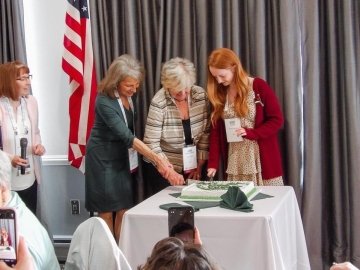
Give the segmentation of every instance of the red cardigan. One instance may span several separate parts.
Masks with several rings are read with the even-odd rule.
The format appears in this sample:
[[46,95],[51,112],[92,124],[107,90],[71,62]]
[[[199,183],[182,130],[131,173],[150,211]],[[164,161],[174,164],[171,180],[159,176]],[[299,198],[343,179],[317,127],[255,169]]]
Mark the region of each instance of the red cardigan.
[[[264,180],[282,176],[282,164],[277,135],[279,130],[282,126],[284,121],[278,100],[274,92],[268,84],[263,80],[259,78],[254,78],[253,87],[255,94],[256,111],[255,122],[255,126],[253,129],[249,128],[246,129],[247,135],[244,137],[250,140],[255,140],[258,142],[260,155],[260,159],[262,170],[262,177]],[[210,135],[209,157],[208,162],[208,168],[213,168],[218,169],[220,157],[221,155],[225,163],[223,164],[227,164],[228,150],[228,144],[226,140],[226,134],[224,122],[221,117],[211,128]]]

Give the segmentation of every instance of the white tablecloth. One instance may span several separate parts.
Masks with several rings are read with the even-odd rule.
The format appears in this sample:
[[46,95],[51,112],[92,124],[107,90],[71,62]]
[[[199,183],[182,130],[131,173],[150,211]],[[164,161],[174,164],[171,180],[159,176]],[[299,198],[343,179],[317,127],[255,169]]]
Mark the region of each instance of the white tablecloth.
[[[293,270],[310,269],[309,261],[303,229],[301,218],[293,187],[285,186],[283,187],[261,187],[261,192],[275,197],[252,201],[254,212],[246,213],[216,207],[203,209],[195,213],[195,224],[199,229],[204,247],[213,259],[225,270],[249,269],[254,270]],[[160,209],[158,205],[172,202],[185,203],[168,194],[182,191],[180,187],[168,187],[126,212],[123,220],[121,236],[119,245],[133,269],[145,262],[156,242],[168,236],[167,211]]]

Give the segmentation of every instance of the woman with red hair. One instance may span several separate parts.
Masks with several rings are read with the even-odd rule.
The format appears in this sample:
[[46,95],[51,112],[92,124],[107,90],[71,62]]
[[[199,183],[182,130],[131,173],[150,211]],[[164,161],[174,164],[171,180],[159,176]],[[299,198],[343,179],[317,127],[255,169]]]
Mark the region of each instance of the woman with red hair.
[[[283,118],[280,106],[274,92],[268,84],[262,79],[250,77],[243,68],[240,60],[234,51],[226,48],[220,48],[213,51],[208,58],[208,77],[207,86],[208,96],[213,108],[211,115],[212,128],[210,135],[210,143],[208,167],[208,176],[213,177],[218,169],[220,155],[225,162],[225,167],[228,180],[253,181],[255,185],[283,185],[281,161],[277,135],[279,130],[283,124]],[[227,141],[227,137],[232,129],[234,140]],[[231,128],[226,128],[225,121],[236,125]]]

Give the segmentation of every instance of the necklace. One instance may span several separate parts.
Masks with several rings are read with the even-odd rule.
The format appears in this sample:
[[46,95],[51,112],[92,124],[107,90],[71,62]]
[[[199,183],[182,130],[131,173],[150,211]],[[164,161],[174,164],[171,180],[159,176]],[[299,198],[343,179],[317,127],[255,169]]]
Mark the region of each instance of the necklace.
[[[5,99],[6,105],[6,109],[8,114],[10,118],[10,121],[12,125],[13,129],[15,135],[18,135],[18,127],[16,121],[16,117],[15,113],[12,109],[12,105],[10,103],[9,98],[6,97]],[[20,98],[20,104],[21,112],[22,122],[24,129],[24,133],[27,134],[29,130],[26,124],[25,123],[25,110],[26,110],[23,103],[25,102],[26,104],[25,98],[23,101],[23,98]]]
[[188,101],[187,100],[187,98],[185,98],[181,100],[177,99],[174,97],[173,97],[175,101],[180,102]]

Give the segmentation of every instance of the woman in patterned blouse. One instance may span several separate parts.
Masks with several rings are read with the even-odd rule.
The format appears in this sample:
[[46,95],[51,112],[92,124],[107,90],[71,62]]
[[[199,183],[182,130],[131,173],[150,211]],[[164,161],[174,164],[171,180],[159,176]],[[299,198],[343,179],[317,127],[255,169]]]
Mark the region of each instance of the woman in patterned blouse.
[[[161,82],[163,87],[157,92],[153,98],[149,109],[144,138],[144,143],[155,152],[167,158],[174,167],[176,171],[183,174],[185,179],[201,179],[201,174],[203,166],[208,158],[209,116],[209,103],[206,91],[202,87],[195,85],[196,75],[194,64],[187,59],[176,57],[164,63],[161,74]],[[145,174],[147,185],[147,195],[149,196],[170,185],[156,170],[151,163],[145,162]]]

